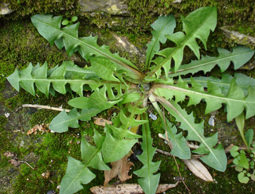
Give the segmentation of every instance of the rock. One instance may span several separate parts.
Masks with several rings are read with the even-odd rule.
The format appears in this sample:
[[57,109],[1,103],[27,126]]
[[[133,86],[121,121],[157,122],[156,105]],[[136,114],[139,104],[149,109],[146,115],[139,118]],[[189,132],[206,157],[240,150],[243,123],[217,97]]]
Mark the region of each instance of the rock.
[[128,13],[128,8],[124,0],[93,0],[95,1],[87,0],[80,0],[79,2],[80,8],[81,6],[80,11],[85,13],[88,12],[104,12],[108,13],[112,15],[124,15]]
[[229,30],[227,26],[223,26],[222,28],[221,26],[221,29],[224,33],[226,37],[234,41],[239,44],[247,46],[253,46],[254,48],[255,44],[255,37],[250,36],[243,34],[242,34],[237,31]]
[[0,15],[5,15],[9,14],[13,12],[13,10],[9,9],[8,6],[10,4],[3,3],[1,4],[0,5]]

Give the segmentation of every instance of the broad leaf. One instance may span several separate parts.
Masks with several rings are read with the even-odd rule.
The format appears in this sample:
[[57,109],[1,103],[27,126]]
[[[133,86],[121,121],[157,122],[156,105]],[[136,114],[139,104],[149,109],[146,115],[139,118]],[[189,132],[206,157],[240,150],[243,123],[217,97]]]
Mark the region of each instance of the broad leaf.
[[159,97],[157,99],[165,108],[165,109],[169,111],[169,113],[175,117],[177,121],[181,123],[180,129],[181,128],[187,131],[188,132],[187,139],[188,140],[200,142],[200,146],[195,151],[195,153],[201,154],[205,154],[207,155],[201,157],[200,159],[208,165],[213,168],[219,171],[225,171],[227,163],[227,159],[223,148],[220,144],[215,149],[214,147],[217,143],[217,134],[214,135],[210,137],[205,137],[204,135],[203,122],[199,123],[195,123],[194,116],[193,118],[192,112],[190,115],[185,112],[178,104],[173,101],[169,102],[163,98]]
[[106,96],[106,87],[103,87],[103,88],[95,90],[90,97],[80,97],[74,98],[68,101],[68,104],[73,107],[75,108],[84,109],[89,109],[94,108],[100,110],[100,112],[102,111],[110,108],[115,104],[121,100],[109,101],[108,100]]
[[90,70],[100,77],[104,80],[113,81],[119,82],[119,79],[116,78],[114,74],[116,73],[117,68],[115,64],[110,61],[110,60],[103,57],[92,57],[94,58],[90,58],[91,63],[91,67],[88,69]]
[[61,182],[60,190],[60,194],[71,194],[75,193],[83,188],[84,187],[80,184],[87,184],[97,176],[89,170],[86,165],[79,161],[71,157],[69,157],[68,160],[68,164],[67,168],[66,173]]
[[[161,174],[153,174],[158,171],[160,164],[160,162],[153,162],[152,160],[156,150],[156,148],[152,147],[152,141],[150,129],[148,123],[145,123],[142,127],[142,132],[143,136],[141,145],[143,152],[142,154],[138,156],[138,159],[143,163],[143,167],[140,169],[134,172],[137,176],[141,177],[138,181],[139,185],[142,187],[143,191],[147,194],[155,194],[156,191],[159,183],[160,175]],[[147,116],[143,118],[146,120],[148,119]]]
[[110,169],[104,162],[102,156],[101,149],[104,139],[104,137],[100,135],[96,130],[94,134],[94,141],[98,140],[100,138],[99,142],[95,142],[98,144],[95,146],[93,146],[87,142],[85,138],[83,137],[81,141],[81,157],[84,163],[88,167],[89,167],[100,170],[110,170]]
[[125,156],[131,149],[136,142],[137,144],[137,139],[122,139],[116,138],[112,136],[109,130],[107,130],[105,140],[102,146],[102,152],[103,158],[105,162],[113,162],[119,160]]
[[69,112],[61,111],[51,122],[49,127],[52,131],[60,133],[68,131],[68,129],[69,127],[74,128],[78,128],[79,126],[79,120],[84,121],[89,121],[91,118],[92,117],[98,114],[102,110],[94,109],[83,109],[79,112],[77,109],[73,109]]
[[177,131],[176,127],[171,125],[169,121],[167,119],[167,126],[166,130],[167,130],[168,139],[169,139],[172,146],[171,150],[171,154],[180,158],[181,159],[189,159],[191,158],[191,154],[190,149],[188,146],[186,139],[184,137],[181,132],[179,133],[177,133]]
[[152,40],[147,44],[146,57],[146,65],[148,68],[154,55],[159,51],[160,47],[160,43],[164,44],[165,43],[167,39],[165,36],[168,35],[172,34],[176,25],[176,23],[174,17],[171,15],[167,16],[161,16],[150,26],[153,28],[152,35]]
[[65,176],[63,178],[61,182],[60,189],[60,194],[71,194],[75,193],[83,188],[81,184],[87,184],[96,177],[94,173],[93,173],[87,168],[90,167],[95,169],[104,170],[109,170],[110,168],[106,165],[102,159],[101,148],[102,148],[102,144],[104,140],[104,137],[102,136],[95,130],[94,132],[94,136],[93,138],[97,146],[93,146],[86,141],[85,137],[82,137],[81,142],[81,156],[83,161],[81,162],[71,157],[68,158],[68,165]]

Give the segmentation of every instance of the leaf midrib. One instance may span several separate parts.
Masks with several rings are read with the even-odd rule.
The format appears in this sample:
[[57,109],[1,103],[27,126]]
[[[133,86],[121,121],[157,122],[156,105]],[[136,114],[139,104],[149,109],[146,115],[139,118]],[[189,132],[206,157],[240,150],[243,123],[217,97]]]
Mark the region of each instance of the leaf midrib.
[[[78,38],[74,37],[60,29],[59,29],[47,22],[45,22],[37,18],[35,19],[42,23],[48,25],[52,27],[58,31],[62,33],[58,33],[62,35],[63,35],[63,34],[74,39],[82,44],[83,44],[91,49],[96,51],[97,52],[101,55],[107,58],[111,58],[109,59],[120,65],[123,66],[134,73],[139,77],[141,77],[141,73],[135,69],[130,66],[119,60],[114,58],[108,54],[100,51],[100,50],[95,47],[92,46],[82,41]],[[56,38],[58,39],[61,37]],[[132,64],[131,61],[130,63]]]
[[[220,99],[225,102],[225,103],[229,101],[233,101],[245,104],[245,102],[250,103],[254,103],[255,105],[255,101],[253,102],[249,101],[245,101],[245,99],[239,100],[241,99],[236,99],[228,97],[218,96],[207,93],[197,92],[199,91],[190,90],[179,87],[167,85],[159,84],[155,85],[154,86],[155,89],[160,88],[165,88],[181,91],[188,93],[191,93],[202,96],[202,99],[204,95],[205,96],[209,98],[216,98]],[[189,96],[188,94],[187,96]]]
[[[172,72],[169,72],[169,74],[174,74],[170,76],[175,76],[175,74],[179,75],[178,74],[183,72],[184,71],[188,71],[193,69],[198,68],[202,66],[206,66],[209,63],[211,63],[215,61],[216,64],[211,64],[214,65],[220,65],[217,63],[216,62],[223,60],[225,60],[229,58],[232,59],[230,58],[235,57],[246,53],[237,53],[239,54],[231,55],[230,55],[226,57],[223,56],[219,59],[214,60],[214,56],[209,62],[206,62],[201,64],[195,65],[197,66],[192,66],[188,68],[184,69],[185,68],[185,65],[183,65],[183,67],[182,65],[183,69],[179,69],[176,73]],[[191,65],[189,64],[185,64],[187,65]],[[229,63],[231,61],[230,59]],[[201,71],[203,71],[202,68]],[[230,54],[232,54],[231,52]]]
[[198,30],[199,32],[200,27],[208,20],[209,16],[211,16],[211,14],[206,18],[207,19],[203,21],[205,22],[200,23],[198,27],[195,31],[192,32],[194,33],[188,34],[185,35],[185,39],[178,45],[180,46],[175,47],[171,54],[164,60],[151,71],[148,75],[149,76],[153,75],[158,69],[162,67],[168,62],[172,59],[172,57],[178,50],[178,49],[182,48],[183,49],[186,45],[187,47],[186,43],[195,35]]

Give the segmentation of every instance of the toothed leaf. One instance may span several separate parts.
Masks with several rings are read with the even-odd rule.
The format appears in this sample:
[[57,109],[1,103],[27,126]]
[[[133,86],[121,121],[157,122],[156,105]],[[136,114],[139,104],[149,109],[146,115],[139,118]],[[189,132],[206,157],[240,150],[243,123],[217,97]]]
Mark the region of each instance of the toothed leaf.
[[200,143],[200,147],[193,152],[200,154],[205,154],[205,156],[201,157],[201,160],[207,164],[209,166],[219,171],[220,171],[224,172],[226,168],[227,164],[227,159],[223,147],[219,145],[217,148],[213,148],[217,143],[217,134],[213,136],[209,137],[205,137],[204,134],[204,129],[203,122],[199,123],[195,123],[195,120],[192,114],[187,114],[178,104],[173,101],[168,102],[168,101],[162,98],[159,98],[159,101],[169,113],[175,117],[177,121],[181,123],[180,128],[187,131],[187,133],[188,131],[187,140],[196,141]]
[[200,58],[200,54],[199,49],[200,48],[197,43],[196,39],[200,39],[206,49],[206,42],[208,38],[210,31],[214,31],[217,21],[217,12],[215,7],[205,7],[197,9],[184,18],[182,19],[183,27],[183,32],[177,32],[171,35],[166,36],[168,39],[176,44],[176,47],[168,48],[161,50],[158,54],[166,58],[163,60],[153,68],[151,73],[148,74],[150,75],[157,73],[162,67],[167,74],[170,68],[171,60],[174,60],[175,64],[174,65],[174,71],[176,72],[179,68],[183,59],[183,52],[185,47],[187,46],[193,51],[197,58]]
[[174,17],[171,15],[167,16],[161,16],[150,26],[153,28],[152,35],[152,40],[147,44],[146,57],[146,65],[149,66],[154,55],[159,51],[160,47],[160,43],[164,44],[165,43],[167,39],[165,36],[168,35],[172,34],[176,25],[176,23]]
[[[137,157],[142,162],[143,166],[141,169],[135,171],[134,173],[139,177],[138,182],[141,187],[146,194],[155,194],[159,183],[160,175],[161,174],[154,174],[158,171],[160,164],[160,162],[154,162],[152,161],[156,150],[156,148],[152,147],[152,141],[150,129],[148,123],[145,123],[142,127],[142,142],[141,146],[143,151],[143,153]],[[148,120],[147,114],[143,119]]]
[[33,24],[41,35],[50,42],[51,46],[54,43],[60,48],[64,47],[69,55],[71,55],[75,52],[79,52],[82,57],[87,60],[93,55],[103,57],[111,61],[117,65],[117,69],[127,72],[127,76],[135,79],[139,79],[140,73],[136,70],[136,66],[126,59],[123,58],[116,54],[111,53],[108,47],[104,46],[100,47],[97,43],[97,38],[92,36],[88,37],[78,37],[78,32],[79,22],[65,27],[61,29],[61,23],[62,17],[56,16],[55,18],[51,15],[35,15],[31,17],[31,19]]
[[171,77],[182,75],[185,75],[190,73],[192,74],[196,73],[200,71],[203,71],[203,73],[206,73],[210,71],[217,65],[220,67],[221,72],[223,72],[230,66],[231,62],[232,61],[234,65],[234,69],[238,69],[239,68],[251,59],[251,58],[254,54],[254,51],[248,48],[244,47],[235,47],[232,52],[230,52],[224,49],[218,49],[219,56],[215,57],[205,56],[203,57],[199,60],[195,60],[188,64],[183,65],[175,72],[170,72],[169,75]]

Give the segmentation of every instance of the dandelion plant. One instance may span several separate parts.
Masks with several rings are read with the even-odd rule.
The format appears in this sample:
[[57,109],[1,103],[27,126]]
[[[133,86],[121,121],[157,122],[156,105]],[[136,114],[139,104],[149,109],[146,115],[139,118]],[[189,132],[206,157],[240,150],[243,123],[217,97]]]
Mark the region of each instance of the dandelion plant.
[[[239,68],[249,61],[255,52],[245,47],[236,47],[230,51],[218,47],[218,56],[200,56],[200,46],[207,48],[206,42],[210,33],[215,30],[217,21],[217,12],[215,7],[204,7],[194,11],[187,16],[182,18],[183,31],[175,32],[176,22],[173,15],[161,16],[152,24],[152,39],[147,45],[145,65],[145,72],[140,71],[131,61],[111,52],[107,46],[97,44],[97,37],[79,37],[78,32],[79,22],[61,27],[62,16],[42,15],[34,15],[31,19],[33,24],[41,35],[48,40],[51,45],[55,44],[59,49],[65,49],[69,55],[77,53],[91,65],[82,68],[70,61],[65,61],[59,66],[49,69],[47,63],[34,65],[30,64],[23,70],[16,70],[7,79],[16,90],[22,88],[34,96],[37,91],[49,96],[55,91],[61,94],[66,94],[69,88],[74,94],[74,98],[69,100],[68,104],[72,108],[70,112],[61,111],[50,123],[50,129],[56,132],[61,133],[80,127],[80,122],[87,121],[101,112],[113,107],[119,107],[116,115],[112,117],[112,125],[106,125],[102,134],[94,129],[93,143],[88,143],[84,137],[81,141],[81,161],[69,156],[66,173],[61,182],[60,194],[70,194],[75,193],[82,189],[82,185],[91,182],[96,176],[90,169],[107,170],[111,169],[107,163],[119,160],[129,153],[132,147],[141,139],[142,154],[137,157],[144,166],[133,173],[139,177],[138,182],[146,194],[151,194],[155,193],[160,180],[160,173],[157,172],[160,167],[160,161],[152,161],[156,150],[153,146],[147,110],[149,106],[154,107],[162,122],[162,127],[167,131],[167,135],[172,145],[171,154],[181,159],[188,160],[194,155],[200,156],[200,160],[210,167],[222,172],[226,170],[227,160],[223,146],[218,143],[218,133],[208,136],[204,135],[204,121],[196,122],[192,112],[188,113],[180,102],[188,100],[188,106],[198,104],[203,101],[206,105],[205,114],[218,110],[224,105],[227,116],[227,121],[230,122],[241,114],[245,114],[246,119],[255,116],[255,99],[254,80],[240,73],[232,75],[223,72],[232,64],[235,70]],[[192,60],[189,64],[182,64],[186,46],[194,53],[196,60]],[[208,76],[208,72],[218,65],[222,75],[217,78]],[[140,136],[130,129],[141,126],[142,132]],[[187,142],[196,142],[198,148],[191,150]],[[165,44],[171,42],[175,46],[160,48]],[[166,115],[170,115],[176,120],[172,122]]]

